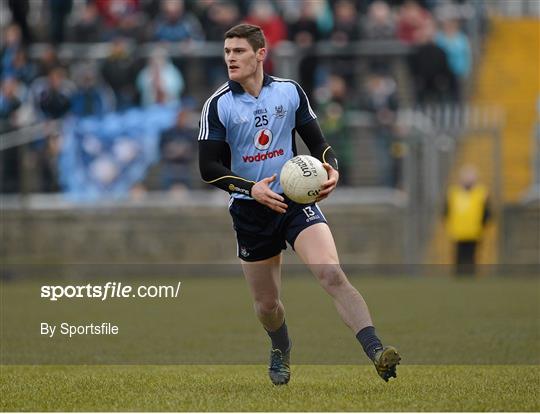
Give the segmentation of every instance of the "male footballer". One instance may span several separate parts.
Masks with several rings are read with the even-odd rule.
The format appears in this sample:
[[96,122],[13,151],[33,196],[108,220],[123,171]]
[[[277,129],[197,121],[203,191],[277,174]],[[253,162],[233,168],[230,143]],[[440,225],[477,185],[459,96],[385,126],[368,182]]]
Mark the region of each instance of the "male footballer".
[[295,135],[297,131],[313,156],[321,160],[328,174],[328,179],[323,185],[317,201],[326,199],[336,187],[339,177],[336,155],[325,140],[305,92],[296,82],[267,75],[262,70],[267,51],[264,34],[259,27],[242,23],[227,31],[224,37],[224,56],[229,78],[206,102],[202,110],[198,137],[200,170],[203,180],[232,194],[229,207],[237,237],[238,253],[245,277],[253,297],[256,314],[271,340],[269,375],[275,385],[288,384],[290,377],[290,363],[291,341],[288,334],[283,303],[280,299],[281,273],[281,252],[288,242],[333,299],[338,312],[345,323],[353,332],[369,358],[373,361],[378,373],[385,381],[396,376],[396,366],[401,358],[394,347],[384,347],[375,332],[368,308],[362,296],[350,283],[340,266],[334,240],[324,216],[316,203],[301,206],[284,196],[278,177],[284,163],[296,155]]

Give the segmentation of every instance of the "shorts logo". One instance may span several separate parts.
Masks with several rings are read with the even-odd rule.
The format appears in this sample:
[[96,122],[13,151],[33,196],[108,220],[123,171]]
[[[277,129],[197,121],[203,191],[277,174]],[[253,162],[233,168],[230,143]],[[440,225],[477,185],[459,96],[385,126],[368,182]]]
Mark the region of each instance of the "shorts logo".
[[320,219],[318,212],[314,211],[311,206],[308,206],[302,209],[302,210],[306,216],[306,222],[308,223],[314,220]]
[[248,257],[249,255],[249,253],[245,247],[241,247],[240,250],[240,255],[243,257]]
[[271,144],[272,140],[272,132],[268,129],[262,129],[264,130],[259,130],[255,135],[254,140],[254,144],[257,149],[261,150],[265,150],[269,148]]

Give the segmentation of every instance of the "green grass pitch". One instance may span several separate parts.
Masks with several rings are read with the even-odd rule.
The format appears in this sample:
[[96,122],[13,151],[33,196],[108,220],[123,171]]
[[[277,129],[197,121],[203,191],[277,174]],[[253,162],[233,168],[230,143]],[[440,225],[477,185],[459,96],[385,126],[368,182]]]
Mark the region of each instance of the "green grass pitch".
[[[178,301],[115,301],[91,304],[74,301],[45,305],[37,294],[40,283],[29,281],[2,284],[2,344],[0,374],[0,410],[5,411],[513,411],[540,411],[540,356],[540,280],[536,278],[486,278],[478,280],[457,280],[441,277],[350,278],[368,301],[378,331],[385,342],[397,346],[403,357],[403,364],[398,367],[398,379],[385,383],[375,373],[350,332],[341,323],[330,300],[312,278],[284,276],[284,293],[289,329],[293,338],[292,377],[289,386],[273,387],[267,376],[268,340],[255,319],[245,283],[239,274],[239,278],[208,278],[182,277],[182,298]],[[123,335],[93,343],[41,339],[23,328],[58,316],[83,321],[114,317],[123,329]],[[129,365],[114,364],[119,355],[128,359]],[[33,345],[43,342],[44,349]]]
[[186,366],[103,366],[3,367],[1,380],[2,410],[7,411],[188,411],[538,411],[540,407],[538,396],[540,370],[535,366],[400,366],[398,380],[386,384],[376,376],[372,368],[365,366],[321,366],[305,365],[293,366],[292,381],[288,386],[274,387],[267,379],[264,366],[248,366],[242,365]]

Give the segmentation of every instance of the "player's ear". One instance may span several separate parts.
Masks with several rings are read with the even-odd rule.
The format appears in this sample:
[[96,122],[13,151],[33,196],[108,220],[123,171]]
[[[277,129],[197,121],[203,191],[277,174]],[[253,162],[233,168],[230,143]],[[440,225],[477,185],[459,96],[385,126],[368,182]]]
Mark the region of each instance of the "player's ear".
[[259,48],[256,53],[256,55],[257,61],[261,61],[261,62],[265,60],[267,53],[267,49],[263,47],[264,48]]

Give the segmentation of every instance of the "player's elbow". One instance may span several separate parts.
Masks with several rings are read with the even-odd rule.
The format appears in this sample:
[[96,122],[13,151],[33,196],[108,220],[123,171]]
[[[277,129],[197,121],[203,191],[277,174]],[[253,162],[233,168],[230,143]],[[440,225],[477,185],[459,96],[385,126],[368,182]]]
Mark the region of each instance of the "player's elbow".
[[213,180],[214,179],[213,175],[212,170],[208,164],[204,162],[200,162],[199,165],[199,171],[201,178],[204,182],[208,182]]
[[204,170],[200,169],[200,176],[202,180],[202,181],[207,182],[211,181],[210,175],[205,172]]

